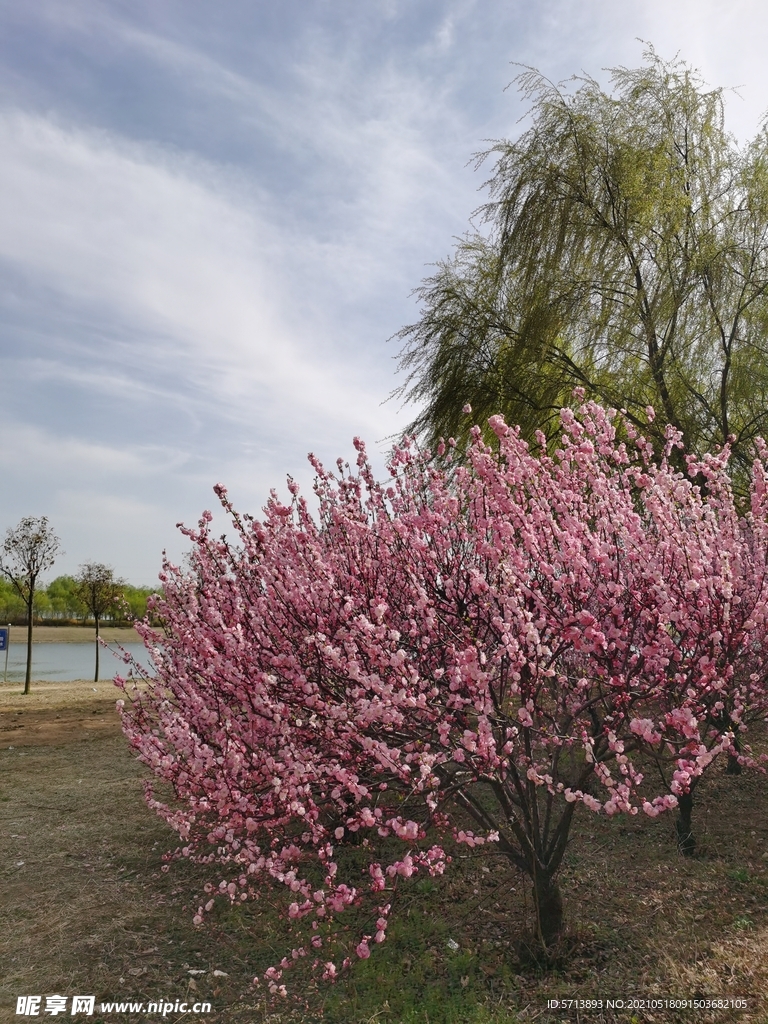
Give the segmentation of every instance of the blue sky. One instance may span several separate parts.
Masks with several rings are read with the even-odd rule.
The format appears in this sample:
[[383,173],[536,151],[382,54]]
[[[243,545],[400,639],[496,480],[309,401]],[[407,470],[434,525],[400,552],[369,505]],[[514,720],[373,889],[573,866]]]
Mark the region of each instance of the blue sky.
[[178,559],[185,547],[174,526],[213,506],[212,484],[225,482],[237,507],[258,515],[271,487],[282,488],[288,472],[309,488],[308,450],[330,463],[350,453],[353,434],[366,438],[382,466],[388,438],[402,430],[414,412],[386,400],[398,382],[394,331],[418,318],[412,291],[467,227],[484,178],[468,161],[489,140],[516,134],[523,109],[511,83],[517,63],[534,65],[555,81],[583,71],[607,82],[603,67],[640,64],[644,38],[668,59],[678,52],[715,85],[740,87],[727,103],[728,125],[742,141],[751,137],[768,105],[768,15],[760,2],[567,0],[522,3],[491,0],[75,0],[0,1],[0,532],[26,515],[48,515],[66,549],[52,573],[73,572],[86,560],[106,561],[134,584],[155,581],[163,547]]

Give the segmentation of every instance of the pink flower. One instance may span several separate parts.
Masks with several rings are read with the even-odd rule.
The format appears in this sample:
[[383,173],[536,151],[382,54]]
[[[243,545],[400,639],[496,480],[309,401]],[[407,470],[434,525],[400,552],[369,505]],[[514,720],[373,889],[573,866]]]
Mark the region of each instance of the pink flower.
[[661,739],[661,735],[655,730],[654,724],[651,719],[633,719],[630,724],[630,729],[632,733],[639,736],[650,743],[656,743]]
[[394,865],[397,873],[398,874],[406,878],[411,877],[414,872],[414,865],[413,860],[410,854],[407,854],[401,861]]

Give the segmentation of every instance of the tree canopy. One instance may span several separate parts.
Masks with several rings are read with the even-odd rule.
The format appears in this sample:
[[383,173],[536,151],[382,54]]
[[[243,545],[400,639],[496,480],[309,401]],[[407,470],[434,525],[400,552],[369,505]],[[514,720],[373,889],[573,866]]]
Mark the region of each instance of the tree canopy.
[[417,290],[422,306],[420,320],[398,332],[404,346],[399,359],[407,377],[396,394],[424,405],[411,427],[434,444],[442,436],[464,436],[471,423],[462,417],[462,405],[472,403],[474,423],[499,412],[531,437],[539,428],[549,435],[558,430],[558,412],[576,386],[603,404],[627,410],[628,419],[650,436],[659,450],[668,423],[681,430],[690,451],[707,452],[734,435],[733,453],[736,466],[747,458],[753,439],[768,428],[768,368],[765,337],[768,326],[768,128],[763,124],[753,141],[741,147],[724,127],[723,90],[707,88],[696,71],[680,60],[665,62],[649,47],[640,69],[612,68],[610,93],[588,76],[558,86],[530,67],[515,79],[530,108],[530,125],[515,141],[499,140],[477,157],[477,164],[496,159],[486,187],[489,199],[477,212],[479,227],[459,240],[455,250]]

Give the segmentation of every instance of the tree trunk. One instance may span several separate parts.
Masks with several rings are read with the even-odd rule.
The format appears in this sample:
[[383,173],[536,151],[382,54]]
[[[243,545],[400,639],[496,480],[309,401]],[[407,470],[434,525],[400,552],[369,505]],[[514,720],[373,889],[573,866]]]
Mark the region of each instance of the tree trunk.
[[676,821],[677,840],[678,850],[683,856],[693,856],[696,844],[692,829],[693,793],[689,792],[678,797],[678,817]]
[[32,645],[33,623],[33,610],[34,588],[33,585],[30,589],[28,608],[27,653],[24,694],[26,695],[30,693],[31,674],[32,662]]
[[563,904],[558,884],[552,876],[540,870],[535,873],[533,891],[536,920],[536,926],[537,936],[545,947],[550,947],[556,942],[562,932],[563,926]]
[[730,753],[728,755],[727,764],[725,773],[728,775],[741,775],[742,768],[737,756],[741,751],[741,749],[738,736],[734,736],[733,744],[736,754]]
[[95,661],[95,671],[94,682],[98,682],[99,674],[99,650],[100,646],[99,637],[99,620],[98,616],[95,616],[96,636]]

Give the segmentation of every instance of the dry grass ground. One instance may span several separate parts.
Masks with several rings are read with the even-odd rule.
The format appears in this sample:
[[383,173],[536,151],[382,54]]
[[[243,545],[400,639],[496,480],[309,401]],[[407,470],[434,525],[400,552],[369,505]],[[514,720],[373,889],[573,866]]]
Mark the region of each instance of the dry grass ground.
[[[33,632],[33,639],[34,643],[47,642],[92,642],[95,638],[95,630],[93,626],[35,626]],[[100,630],[100,635],[103,640],[110,643],[115,642],[119,643],[139,641],[138,635],[132,626],[126,627],[102,626]],[[11,643],[26,643],[27,637],[27,626],[11,626]]]
[[[144,806],[141,789],[142,770],[125,746],[114,707],[115,691],[110,683],[37,684],[29,698],[20,696],[18,685],[0,688],[0,871],[2,875],[0,1021],[31,1019],[15,1015],[16,996],[30,994],[96,995],[97,1010],[91,1022],[162,1019],[128,1014],[99,1015],[98,1003],[108,1000],[210,1000],[214,1013],[195,1019],[220,1024],[255,1024],[262,1021],[394,1022],[511,1024],[526,1021],[766,1022],[768,1018],[768,788],[764,777],[750,773],[735,778],[717,772],[702,784],[696,812],[698,856],[683,860],[674,853],[672,819],[610,821],[582,814],[561,876],[570,931],[554,963],[545,970],[521,938],[531,923],[530,897],[524,881],[501,863],[484,858],[463,858],[443,881],[417,881],[406,898],[407,907],[388,941],[341,986],[316,989],[304,978],[305,1010],[269,1007],[251,985],[253,975],[281,958],[287,948],[282,923],[269,903],[213,914],[199,930],[190,922],[207,870],[181,862],[163,874],[161,854],[175,844],[169,829]],[[659,1010],[547,1010],[547,1000],[748,996],[749,1013]],[[170,1013],[165,1021],[193,1019]]]

